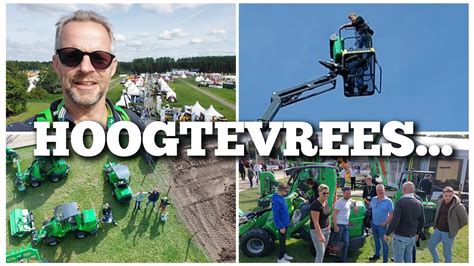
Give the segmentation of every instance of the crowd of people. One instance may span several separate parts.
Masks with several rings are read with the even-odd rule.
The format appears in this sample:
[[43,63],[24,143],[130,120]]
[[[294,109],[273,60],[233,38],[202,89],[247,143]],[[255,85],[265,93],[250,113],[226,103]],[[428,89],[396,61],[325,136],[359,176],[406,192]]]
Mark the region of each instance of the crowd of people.
[[[152,207],[152,211],[155,210],[160,213],[160,219],[162,222],[166,222],[168,217],[168,213],[166,211],[167,206],[170,205],[169,199],[165,196],[160,198],[160,193],[157,187],[148,192],[141,190],[132,196],[135,201],[133,212],[141,210],[141,203],[147,198],[147,202],[145,206],[145,211],[151,203]],[[108,224],[113,223],[114,225],[118,225],[117,221],[113,217],[112,209],[109,204],[110,203],[105,203],[102,209],[102,215],[101,222]],[[156,204],[160,199],[160,203],[157,209]]]
[[[372,235],[375,246],[374,254],[367,259],[374,262],[381,258],[384,263],[391,261],[396,262],[416,262],[416,247],[420,245],[420,240],[427,240],[424,229],[425,220],[421,197],[416,193],[415,184],[409,181],[404,183],[402,187],[402,196],[395,204],[387,195],[383,184],[374,184],[371,176],[367,174],[363,191],[363,199],[367,212],[365,219],[369,229],[365,232]],[[336,201],[331,207],[328,201],[328,197],[331,193],[329,187],[324,184],[319,184],[310,178],[305,181],[308,189],[313,191],[314,195],[300,206],[301,215],[300,220],[306,215],[310,214],[310,233],[313,245],[316,251],[315,262],[322,263],[332,232],[338,243],[340,248],[337,259],[338,262],[348,262],[349,235],[349,219],[351,212],[358,212],[358,208],[355,200],[351,198],[352,184],[342,187],[343,196]],[[439,262],[440,260],[436,247],[441,243],[443,247],[444,262],[452,262],[452,247],[456,236],[460,229],[468,224],[468,216],[465,208],[455,194],[453,187],[445,187],[438,202],[434,220],[433,231],[428,241],[428,248],[432,256],[432,262]],[[272,198],[273,219],[276,227],[279,231],[279,250],[277,262],[282,263],[287,263],[295,259],[286,253],[286,234],[291,221],[284,197],[288,194],[289,189],[288,185],[281,183]],[[393,258],[389,258],[389,248],[390,237]],[[432,195],[421,195],[427,198]],[[427,181],[425,186],[429,186]]]

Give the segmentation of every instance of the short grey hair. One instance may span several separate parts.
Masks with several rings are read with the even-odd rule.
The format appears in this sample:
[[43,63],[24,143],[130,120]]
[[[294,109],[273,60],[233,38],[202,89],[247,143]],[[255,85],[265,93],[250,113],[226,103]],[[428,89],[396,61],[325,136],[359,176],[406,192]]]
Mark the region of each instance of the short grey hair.
[[381,188],[385,190],[385,186],[383,184],[379,184],[376,186],[376,190],[377,189]]
[[99,24],[103,26],[109,34],[112,45],[111,47],[113,52],[114,44],[114,38],[112,28],[112,26],[105,17],[91,10],[78,10],[73,13],[68,15],[62,16],[56,24],[55,50],[60,49],[59,45],[60,33],[64,26],[70,22],[94,22]]

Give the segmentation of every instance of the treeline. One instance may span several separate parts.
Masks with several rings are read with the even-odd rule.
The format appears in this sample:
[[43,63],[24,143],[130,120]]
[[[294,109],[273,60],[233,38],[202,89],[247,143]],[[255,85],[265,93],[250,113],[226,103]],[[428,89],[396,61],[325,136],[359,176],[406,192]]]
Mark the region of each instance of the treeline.
[[[6,112],[7,116],[15,115],[26,111],[26,105],[27,99],[42,99],[49,94],[47,93],[56,94],[61,92],[60,80],[53,69],[51,62],[34,62],[12,61],[6,61]],[[27,93],[27,91],[29,84],[27,75],[28,71],[39,71],[40,75],[40,79],[36,83],[36,87],[31,92]]]
[[[22,61],[6,61],[6,84],[6,89],[7,103],[6,110],[7,116],[15,115],[26,111],[26,105],[27,99],[41,99],[50,94],[61,93],[61,88],[59,79],[53,69],[51,62],[42,62],[34,61],[30,62]],[[156,72],[161,73],[171,71],[174,69],[185,69],[200,72],[210,73],[214,72],[219,73],[236,73],[236,60],[235,56],[206,56],[204,57],[195,57],[181,58],[176,60],[170,57],[150,58],[152,57],[135,59],[131,62],[119,62],[116,74],[141,73],[152,73]],[[27,71],[39,71],[40,78],[33,90],[29,93],[26,92],[29,84],[27,78]]]
[[132,62],[119,62],[117,73],[146,73],[144,72],[152,73],[156,72],[161,73],[171,71],[174,69],[184,69],[208,73],[214,72],[219,73],[236,73],[236,60],[235,56],[207,56],[203,57],[194,57],[175,59],[170,57],[150,58],[152,57],[134,59]]

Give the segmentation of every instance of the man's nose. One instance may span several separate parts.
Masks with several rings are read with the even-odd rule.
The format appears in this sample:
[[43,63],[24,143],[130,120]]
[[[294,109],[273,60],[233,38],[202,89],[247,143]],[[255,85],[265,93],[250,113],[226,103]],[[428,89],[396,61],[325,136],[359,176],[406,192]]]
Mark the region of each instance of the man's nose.
[[95,69],[92,64],[90,59],[89,55],[85,55],[84,54],[83,59],[79,66],[80,71],[81,71],[85,73],[91,72],[95,71]]

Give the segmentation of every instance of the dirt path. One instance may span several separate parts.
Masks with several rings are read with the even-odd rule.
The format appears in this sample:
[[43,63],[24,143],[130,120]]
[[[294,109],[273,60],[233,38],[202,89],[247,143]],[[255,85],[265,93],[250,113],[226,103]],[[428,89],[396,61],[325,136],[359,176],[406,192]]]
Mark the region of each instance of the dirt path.
[[235,111],[236,109],[235,105],[229,102],[224,99],[206,91],[193,84],[190,83],[183,79],[178,79],[181,81],[191,87],[206,95],[216,101],[231,109]]
[[235,160],[213,156],[217,143],[205,144],[208,156],[207,158],[195,157],[187,157],[185,151],[185,146],[181,152],[181,156],[169,159],[169,164],[171,172],[170,183],[172,187],[171,192],[173,203],[177,208],[182,220],[186,223],[191,233],[197,232],[195,240],[200,243],[217,262],[235,262],[236,258],[235,234],[236,226],[235,199],[236,201],[235,166]]

